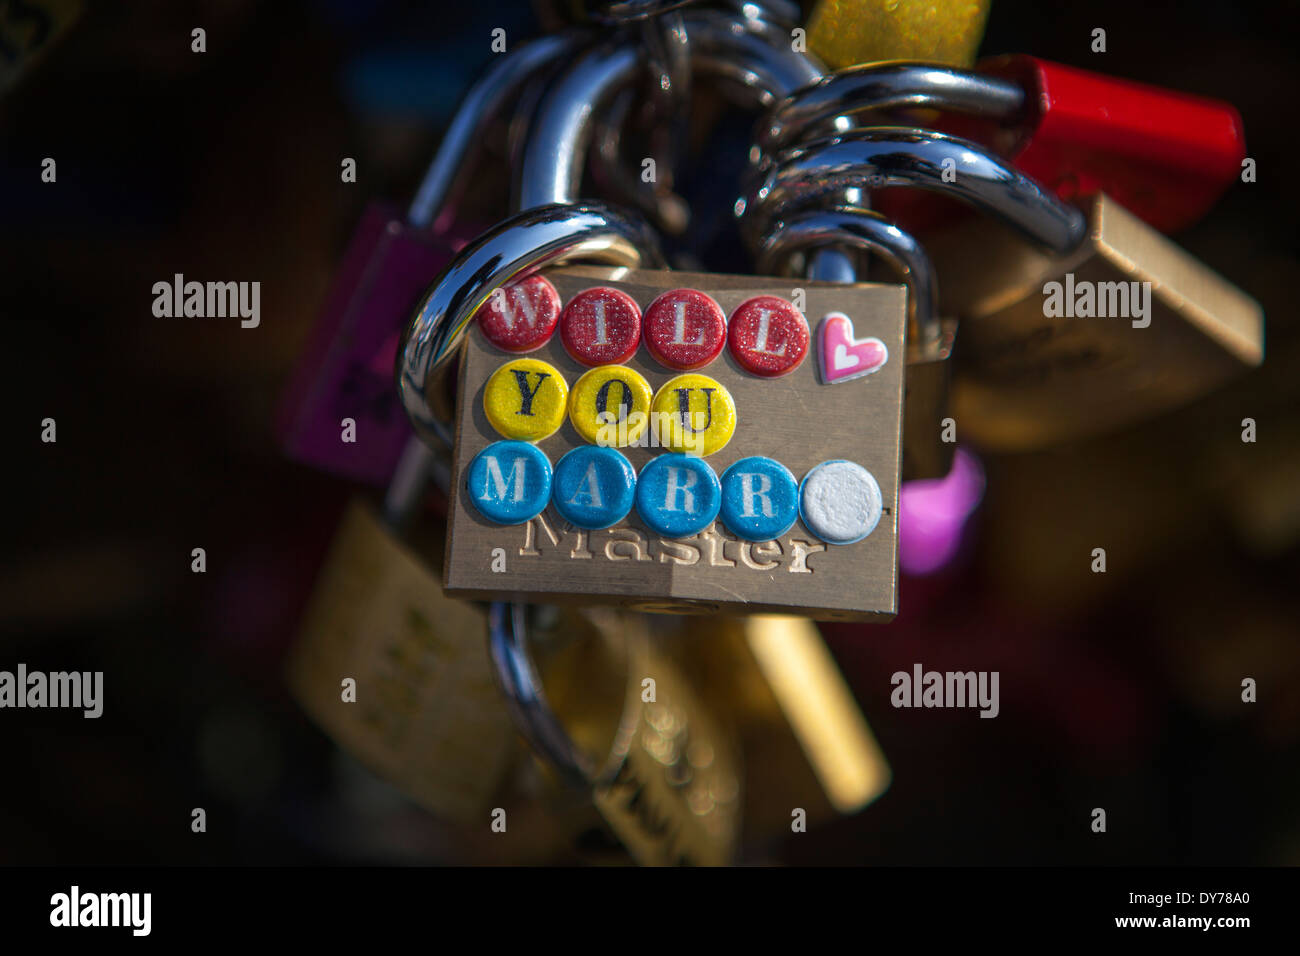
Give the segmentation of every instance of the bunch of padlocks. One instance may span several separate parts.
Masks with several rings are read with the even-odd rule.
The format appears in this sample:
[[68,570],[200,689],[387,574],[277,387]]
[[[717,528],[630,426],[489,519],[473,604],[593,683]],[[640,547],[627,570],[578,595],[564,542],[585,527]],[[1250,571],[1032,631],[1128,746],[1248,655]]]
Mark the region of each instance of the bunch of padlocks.
[[[906,4],[822,3],[804,29],[796,6],[782,2],[699,3],[622,0],[550,7],[565,28],[502,53],[467,95],[405,217],[379,208],[366,215],[285,401],[281,432],[291,457],[387,489],[382,519],[362,504],[351,510],[324,570],[291,669],[298,699],[340,743],[442,818],[488,828],[516,761],[516,729],[562,790],[578,791],[639,863],[722,863],[800,820],[859,810],[887,787],[890,771],[811,620],[887,621],[895,614],[900,483],[948,474],[957,437],[990,450],[1016,450],[1090,435],[1181,405],[1263,358],[1260,307],[1161,235],[1196,220],[1241,172],[1245,149],[1239,115],[1228,105],[1017,56],[965,66],[893,58],[910,38],[932,59],[963,59],[978,44],[987,4],[938,4],[939,19],[913,24]],[[657,234],[688,235],[693,208],[672,190],[693,106],[706,92],[759,119],[744,174],[729,196],[755,275],[668,271]],[[468,242],[455,235],[453,189],[466,180],[474,148],[510,109],[518,177],[510,216]],[[446,494],[446,549],[399,543],[432,482]],[[874,255],[905,284],[859,282]],[[700,615],[675,628],[645,611]],[[855,39],[871,44],[870,61],[851,66]]]

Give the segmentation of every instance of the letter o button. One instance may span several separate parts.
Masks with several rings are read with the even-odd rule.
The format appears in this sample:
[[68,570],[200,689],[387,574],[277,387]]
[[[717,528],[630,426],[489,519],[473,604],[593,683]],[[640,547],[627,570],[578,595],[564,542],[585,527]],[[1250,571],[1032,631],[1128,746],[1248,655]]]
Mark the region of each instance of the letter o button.
[[644,523],[655,533],[668,538],[688,537],[706,529],[717,517],[721,499],[720,483],[712,468],[700,458],[678,453],[659,455],[643,468],[637,482],[635,496],[637,511]]
[[524,523],[537,516],[544,508],[551,495],[552,470],[546,455],[534,445],[519,441],[498,441],[484,448],[471,462],[467,470],[466,489],[470,500],[481,515],[496,524],[511,525]]
[[575,383],[570,392],[568,407],[569,418],[578,434],[588,442],[608,447],[621,447],[636,443],[648,425],[652,396],[651,386],[638,372],[625,366],[603,366],[584,373]]
[[767,457],[755,456],[738,460],[721,475],[722,499],[720,513],[724,524],[737,536],[749,541],[764,542],[778,538],[790,530],[798,516],[799,498],[798,483],[788,468],[779,462]]
[[496,430],[507,438],[526,441],[538,441],[554,433],[564,421],[568,398],[568,386],[560,372],[549,364],[537,359],[518,359],[505,364],[490,376],[484,388],[483,400],[486,417]]

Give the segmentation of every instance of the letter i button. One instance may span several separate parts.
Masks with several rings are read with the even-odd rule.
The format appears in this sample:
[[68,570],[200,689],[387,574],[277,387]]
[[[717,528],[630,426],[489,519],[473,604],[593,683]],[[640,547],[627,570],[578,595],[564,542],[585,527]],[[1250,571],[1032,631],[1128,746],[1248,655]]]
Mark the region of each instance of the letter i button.
[[466,489],[470,500],[482,516],[497,524],[506,525],[522,524],[537,516],[544,508],[551,495],[552,469],[546,455],[534,445],[519,441],[498,441],[486,447],[472,460],[467,470]]

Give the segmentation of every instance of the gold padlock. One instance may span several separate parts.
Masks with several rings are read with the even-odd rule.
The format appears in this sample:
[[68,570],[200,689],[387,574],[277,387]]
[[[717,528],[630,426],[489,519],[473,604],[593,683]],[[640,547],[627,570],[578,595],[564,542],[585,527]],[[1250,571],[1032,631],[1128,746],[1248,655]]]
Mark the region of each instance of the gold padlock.
[[990,448],[1016,451],[1084,437],[1135,422],[1189,402],[1262,361],[1264,320],[1260,304],[1103,194],[1089,201],[1087,237],[1076,250],[1054,256],[994,222],[971,221],[925,239],[943,283],[945,301],[963,320],[953,382],[953,415],[960,433]]
[[802,810],[808,827],[860,811],[885,792],[891,780],[891,768],[815,624],[805,618],[758,614],[749,617],[688,617],[668,636],[666,645],[706,702],[734,727],[740,738],[746,770],[743,834],[746,846],[760,846],[791,832],[793,811]]
[[482,823],[516,753],[517,741],[511,720],[492,677],[485,646],[486,616],[479,607],[444,597],[436,572],[398,541],[367,504],[354,503],[347,511],[307,609],[288,667],[289,687],[299,703],[344,749],[443,820],[464,825]]
[[[460,370],[446,577],[448,593],[461,597],[611,603],[651,610],[801,610],[824,619],[889,619],[896,611],[896,514],[906,301],[903,286],[807,283],[796,308],[790,283],[768,278],[675,273],[666,292],[663,274],[559,269],[545,274],[563,303],[558,328],[523,358],[511,357],[479,322],[468,332]],[[620,466],[609,484],[596,484],[584,455]],[[815,341],[805,313],[819,326]]]
[[[593,838],[592,829],[598,819],[634,861],[642,865],[725,865],[734,859],[738,844],[744,788],[739,742],[670,657],[646,636],[645,617],[609,608],[577,609],[533,609],[529,640],[538,664],[515,633],[494,635],[495,652],[513,679],[504,682],[523,729],[538,747],[539,765],[547,770],[553,786],[538,798],[550,808],[553,824],[582,834],[582,857],[592,862],[616,862],[609,842]],[[538,613],[553,612],[550,626],[536,627]]]
[[807,21],[809,48],[835,70],[856,64],[892,60],[919,60],[963,66],[972,64],[982,38],[992,0],[929,0],[922,2],[891,0],[820,0]]

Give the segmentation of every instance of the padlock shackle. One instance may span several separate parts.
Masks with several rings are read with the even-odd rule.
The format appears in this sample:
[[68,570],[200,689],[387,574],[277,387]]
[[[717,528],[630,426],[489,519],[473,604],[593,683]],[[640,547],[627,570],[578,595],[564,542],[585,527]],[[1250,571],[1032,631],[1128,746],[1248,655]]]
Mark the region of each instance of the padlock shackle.
[[865,209],[842,208],[816,209],[796,214],[778,224],[775,230],[764,238],[759,253],[757,267],[759,274],[788,275],[792,257],[799,252],[811,252],[821,246],[852,247],[878,254],[887,260],[908,286],[908,321],[916,341],[923,345],[938,341],[941,335],[938,311],[937,276],[929,257],[916,239],[891,223],[877,212]]
[[577,746],[546,699],[543,686],[528,649],[526,616],[527,605],[519,603],[492,602],[488,610],[488,652],[497,680],[514,723],[537,754],[550,762],[566,785],[577,790],[590,790],[598,781],[599,770],[590,756]]
[[790,94],[771,109],[759,131],[756,143],[763,154],[772,153],[800,140],[833,134],[834,130],[822,127],[840,117],[854,117],[863,113],[911,108],[932,108],[1003,121],[1024,119],[1027,102],[1023,87],[1016,82],[946,66],[925,63],[893,62],[884,64],[859,66],[836,72]]
[[[583,165],[595,128],[595,117],[607,111],[620,90],[632,83],[645,68],[639,46],[621,40],[604,43],[582,55],[556,79],[542,101],[532,127],[522,163],[519,205],[524,208],[576,201],[581,185]],[[738,22],[724,21],[714,13],[699,11],[684,15],[692,65],[702,72],[734,78],[755,90],[759,105],[765,105],[816,79],[822,74],[817,64],[808,57],[770,43]]]
[[457,351],[470,321],[494,291],[546,266],[577,259],[627,267],[665,268],[655,235],[640,217],[597,202],[579,204],[557,204],[523,211],[500,223],[463,248],[432,283],[412,316],[399,345],[396,367],[397,389],[407,415],[421,437],[452,447],[452,425],[433,415],[427,398],[431,377]]
[[742,225],[751,241],[759,242],[773,221],[787,217],[795,209],[808,208],[824,197],[834,196],[836,205],[846,190],[856,188],[868,192],[879,188],[901,186],[921,188],[958,198],[1010,225],[1033,242],[1055,253],[1067,253],[1078,247],[1087,236],[1087,217],[975,143],[932,131],[903,127],[879,127],[849,132],[813,142],[788,151],[756,170],[741,205]]
[[562,62],[572,55],[589,36],[584,31],[571,30],[534,39],[511,49],[505,56],[495,57],[484,73],[471,87],[462,99],[433,159],[410,204],[407,217],[411,224],[421,228],[429,228],[447,202],[459,173],[466,168],[467,160],[479,145],[490,122],[496,118],[535,74],[549,64]]

